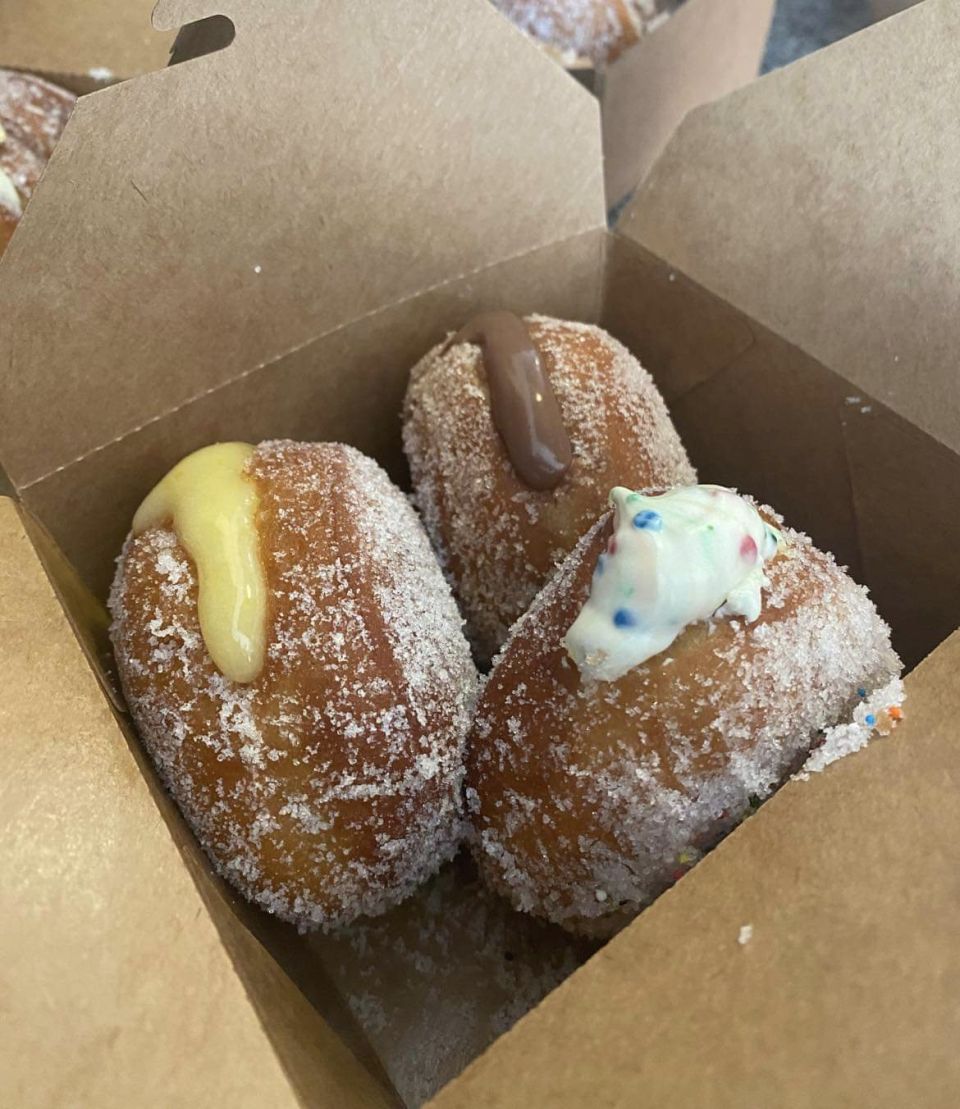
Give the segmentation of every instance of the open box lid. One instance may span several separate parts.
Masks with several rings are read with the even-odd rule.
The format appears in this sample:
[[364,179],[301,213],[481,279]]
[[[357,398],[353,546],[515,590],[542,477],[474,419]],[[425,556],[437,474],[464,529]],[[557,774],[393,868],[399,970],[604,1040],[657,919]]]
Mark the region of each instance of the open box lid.
[[0,324],[0,435],[4,467],[17,489],[323,333],[456,277],[605,225],[597,101],[481,0],[310,2],[303,0],[161,0],[154,25],[167,30],[222,12],[236,25],[236,39],[226,49],[92,94],[80,101],[16,235],[0,263],[4,308]]
[[0,66],[43,74],[80,92],[114,77],[124,78],[155,70],[165,65],[173,39],[172,34],[155,32],[150,26],[149,15],[155,0],[85,0],[81,3],[64,4],[62,0],[29,0],[29,3],[0,3]]
[[956,107],[960,78],[960,10],[949,0],[930,0],[689,114],[624,215],[618,230],[712,293],[773,330],[953,450],[960,450],[960,380],[956,368],[960,337],[960,205],[954,185],[960,170]]

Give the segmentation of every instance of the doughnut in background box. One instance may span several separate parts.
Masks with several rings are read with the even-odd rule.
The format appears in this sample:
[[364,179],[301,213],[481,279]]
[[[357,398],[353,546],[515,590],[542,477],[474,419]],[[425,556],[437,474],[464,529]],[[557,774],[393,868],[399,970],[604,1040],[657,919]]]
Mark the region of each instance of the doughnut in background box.
[[[230,19],[236,38],[214,53],[201,26],[181,41],[180,64],[82,98],[0,267],[0,455],[18,501],[0,500],[0,786],[6,831],[0,952],[7,970],[0,1072],[18,1105],[148,1105],[404,1105],[473,1106],[845,1104],[954,1106],[960,1083],[954,982],[960,969],[952,843],[957,839],[959,566],[960,408],[953,362],[960,213],[949,190],[960,156],[950,112],[960,81],[960,20],[948,0],[928,3],[688,115],[613,234],[606,229],[598,103],[481,0],[312,4],[304,0],[163,0],[154,23],[167,33],[214,15]],[[395,912],[343,936],[305,935],[249,907],[218,881],[140,751],[101,662],[102,600],[133,509],[173,462],[214,439],[341,438],[372,454],[403,481],[398,414],[409,370],[424,351],[475,312],[502,307],[600,323],[637,354],[655,377],[696,466],[771,501],[868,584],[908,666],[906,718],[891,736],[779,793],[608,945],[595,949],[503,910],[454,867]],[[461,35],[475,51],[450,51]]]

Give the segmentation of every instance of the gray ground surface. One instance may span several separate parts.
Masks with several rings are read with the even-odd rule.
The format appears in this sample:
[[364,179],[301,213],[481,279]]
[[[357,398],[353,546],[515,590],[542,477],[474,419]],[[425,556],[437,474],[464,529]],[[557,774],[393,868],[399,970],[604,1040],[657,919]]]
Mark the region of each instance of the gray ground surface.
[[867,26],[873,19],[870,0],[778,0],[777,7],[764,64],[765,70],[775,69]]

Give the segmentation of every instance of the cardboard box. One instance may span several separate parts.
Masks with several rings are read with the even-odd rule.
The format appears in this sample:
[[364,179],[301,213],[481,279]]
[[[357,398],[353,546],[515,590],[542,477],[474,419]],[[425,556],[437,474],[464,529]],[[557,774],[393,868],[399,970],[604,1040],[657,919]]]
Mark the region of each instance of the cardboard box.
[[173,41],[173,34],[153,31],[149,18],[153,0],[85,0],[81,3],[65,4],[60,0],[30,0],[29,5],[7,4],[0,5],[0,65],[43,75],[78,93],[86,93],[115,80],[154,71],[166,65]]
[[607,207],[614,210],[645,177],[679,123],[690,110],[751,82],[759,74],[774,8],[774,0],[686,0],[674,10],[657,21],[638,43],[610,65],[597,70],[581,71],[578,75],[593,89],[601,104]]
[[[960,18],[948,0],[934,0],[688,116],[616,232],[606,231],[597,104],[479,0],[423,0],[418,4],[228,1],[237,36],[227,49],[83,98],[0,267],[0,445],[19,503],[0,501],[0,810],[4,825],[0,1073],[15,1105],[391,1105],[444,1079],[424,1039],[357,1027],[344,974],[363,990],[363,953],[296,932],[245,906],[215,879],[104,689],[98,605],[136,502],[187,451],[217,438],[343,438],[374,454],[402,479],[398,413],[408,368],[431,343],[474,311],[499,305],[601,322],[631,346],[656,376],[701,475],[767,498],[870,585],[910,666],[906,720],[895,733],[804,783],[790,784],[436,1097],[436,1107],[621,1105],[954,1106],[960,1086],[956,984],[960,977],[960,892],[953,863],[960,757],[958,661],[960,406],[953,364],[959,220],[949,189],[960,154],[950,112],[960,75]],[[385,926],[396,945],[417,941],[470,1008],[499,1007],[466,972],[472,935],[456,950],[422,926],[435,907],[414,902]],[[214,13],[212,0],[163,0],[156,23],[167,30]],[[555,940],[511,919],[530,967]],[[420,1006],[402,976],[382,985],[395,1013]],[[547,969],[562,974],[589,952],[565,952]],[[301,43],[338,44],[311,65]]]
[[921,1],[919,0],[872,0],[871,6],[876,19],[881,20],[905,10]]

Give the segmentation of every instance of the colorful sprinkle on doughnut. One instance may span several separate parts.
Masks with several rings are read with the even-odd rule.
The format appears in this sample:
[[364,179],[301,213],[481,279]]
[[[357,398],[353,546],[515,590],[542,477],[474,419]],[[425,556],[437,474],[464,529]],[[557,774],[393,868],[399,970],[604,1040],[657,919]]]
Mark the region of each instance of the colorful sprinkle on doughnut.
[[663,527],[663,519],[658,512],[651,510],[644,510],[633,516],[633,526],[639,530],[661,531]]

